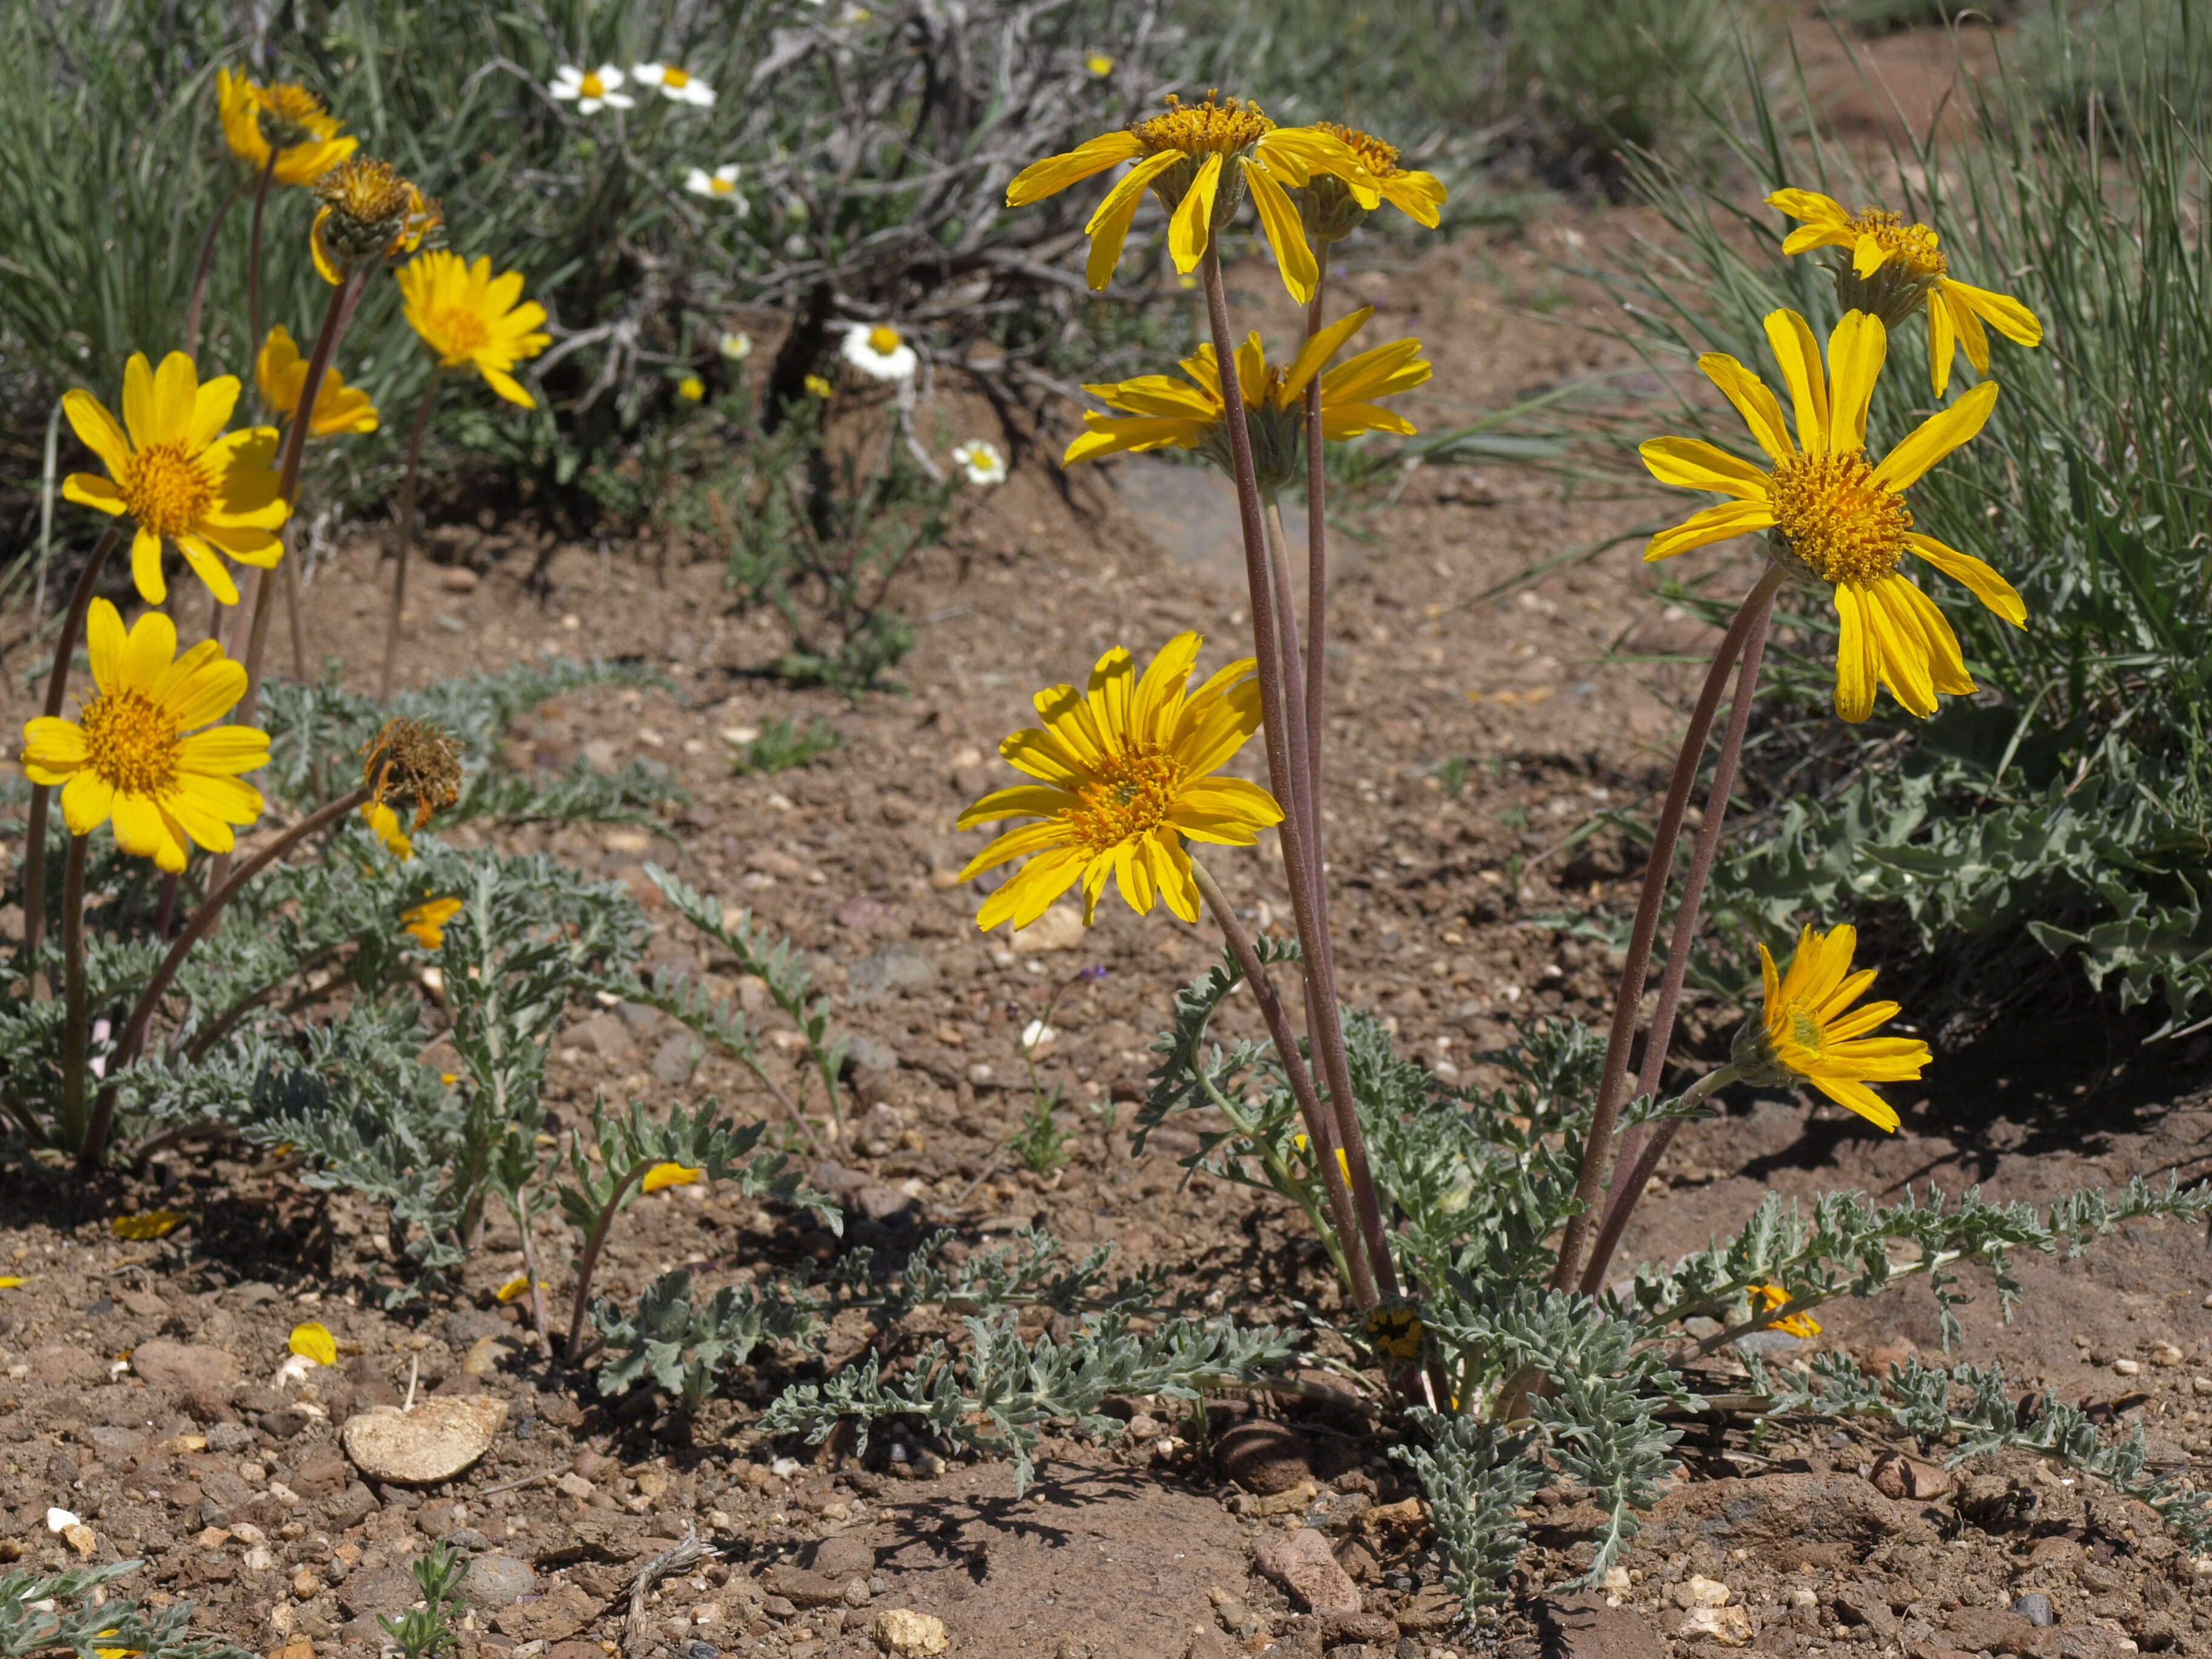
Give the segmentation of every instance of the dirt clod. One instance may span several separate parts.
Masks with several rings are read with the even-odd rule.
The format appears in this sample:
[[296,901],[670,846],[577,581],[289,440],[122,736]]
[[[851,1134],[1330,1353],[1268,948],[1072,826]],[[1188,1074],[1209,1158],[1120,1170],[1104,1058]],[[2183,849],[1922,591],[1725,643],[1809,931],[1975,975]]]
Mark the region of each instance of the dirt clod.
[[1216,1445],[1216,1462],[1222,1475],[1249,1491],[1264,1497],[1287,1492],[1313,1477],[1310,1446],[1305,1437],[1285,1424],[1263,1420],[1242,1424],[1221,1436]]
[[1304,1528],[1267,1539],[1260,1545],[1254,1558],[1258,1570],[1316,1613],[1357,1613],[1363,1609],[1360,1592],[1332,1553],[1324,1535],[1317,1530]]
[[349,1419],[341,1434],[345,1451],[364,1474],[374,1480],[419,1486],[449,1480],[471,1466],[489,1449],[507,1413],[506,1401],[487,1395],[435,1395],[417,1402],[411,1412],[380,1406]]

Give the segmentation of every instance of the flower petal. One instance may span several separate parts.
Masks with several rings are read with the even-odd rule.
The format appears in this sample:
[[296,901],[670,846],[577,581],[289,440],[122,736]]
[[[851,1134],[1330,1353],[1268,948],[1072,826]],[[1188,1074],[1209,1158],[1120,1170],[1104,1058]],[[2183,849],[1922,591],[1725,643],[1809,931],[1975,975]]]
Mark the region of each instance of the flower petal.
[[2000,574],[1981,559],[1955,550],[1924,533],[1911,532],[1905,538],[1920,557],[1968,587],[1986,608],[2016,626],[2025,626],[2026,607],[2019,592]]
[[1091,242],[1086,261],[1086,282],[1091,288],[1102,290],[1109,283],[1128,230],[1148,185],[1181,158],[1170,150],[1147,159],[1118,181],[1084,228]]
[[1773,461],[1787,460],[1796,453],[1778,400],[1765,385],[1734,357],[1723,353],[1708,353],[1699,357],[1698,365],[1744,418],[1753,439]]
[[1702,440],[1674,435],[1646,441],[1638,449],[1650,476],[1661,483],[1682,488],[1712,491],[1741,500],[1765,499],[1771,475],[1765,470],[1734,456]]
[[1839,623],[1834,708],[1838,717],[1850,723],[1863,721],[1871,714],[1878,675],[1878,658],[1867,617],[1868,602],[1863,590],[1849,585],[1838,585],[1832,594]]
[[1874,478],[1889,490],[1900,493],[1916,483],[1942,459],[1977,435],[1986,422],[2000,392],[1997,381],[1985,380],[1963,394],[1960,399],[1923,421],[1907,438],[1891,450],[1874,470]]
[[1657,562],[1684,551],[1771,526],[1776,522],[1769,503],[1764,499],[1728,501],[1704,508],[1680,523],[1653,536],[1644,554],[1645,562]]
[[1143,155],[1143,144],[1132,134],[1123,130],[1096,137],[1069,152],[1040,160],[1026,167],[1008,184],[1005,199],[1008,207],[1025,206],[1054,194],[1083,179]]
[[95,685],[103,694],[120,688],[124,683],[123,672],[128,638],[116,606],[104,598],[92,599],[85,618],[85,635],[89,664]]
[[85,836],[109,818],[115,799],[114,787],[88,768],[76,771],[62,788],[61,801],[65,823],[72,835]]
[[1223,159],[1219,154],[1210,154],[1200,166],[1193,182],[1170,218],[1168,248],[1178,272],[1188,273],[1198,265],[1211,241],[1212,214],[1223,173]]
[[1298,210],[1278,181],[1265,168],[1248,160],[1242,164],[1257,215],[1288,292],[1302,305],[1310,301],[1319,277],[1318,264],[1308,242]]
[[1796,311],[1784,308],[1770,313],[1765,319],[1765,331],[1792,395],[1797,439],[1808,453],[1820,453],[1826,448],[1829,413],[1828,394],[1819,343],[1806,319]]
[[1866,313],[1853,311],[1840,319],[1829,338],[1828,360],[1832,380],[1826,452],[1844,454],[1863,448],[1869,405],[1887,355],[1887,334],[1879,319]]
[[2017,299],[1945,277],[1939,283],[1943,293],[2019,345],[2032,347],[2039,345],[2043,338],[2042,325],[2032,312]]
[[72,389],[64,395],[64,410],[74,433],[106,466],[111,477],[120,478],[127,466],[131,452],[130,442],[109,410],[96,398],[84,390]]

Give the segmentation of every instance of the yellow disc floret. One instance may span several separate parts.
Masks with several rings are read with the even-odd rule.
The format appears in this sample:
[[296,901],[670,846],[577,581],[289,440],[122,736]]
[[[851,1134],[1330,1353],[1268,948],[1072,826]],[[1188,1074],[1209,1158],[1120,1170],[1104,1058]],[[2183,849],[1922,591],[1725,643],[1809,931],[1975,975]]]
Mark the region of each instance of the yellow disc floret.
[[165,793],[174,787],[178,772],[179,729],[174,714],[134,685],[94,696],[82,708],[78,724],[82,730],[86,767],[118,793],[151,796]]
[[120,481],[125,511],[136,523],[160,536],[171,538],[189,532],[204,517],[215,501],[214,485],[185,442],[174,441],[151,445],[131,454]]
[[1891,574],[1903,560],[1914,520],[1902,496],[1884,487],[1864,449],[1840,453],[1799,453],[1775,465],[1767,489],[1778,533],[1786,541],[1788,552],[1806,574],[1823,582],[1865,585]]
[[887,325],[878,325],[868,332],[867,340],[870,348],[878,355],[887,356],[897,350],[902,342],[900,333],[896,328]]
[[1166,112],[1131,124],[1129,130],[1149,155],[1171,151],[1194,157],[1239,155],[1249,150],[1276,126],[1255,104],[1232,97],[1217,102],[1218,93],[1209,89],[1203,102],[1188,105],[1174,94],[1168,94]]
[[1078,804],[1064,813],[1073,838],[1096,853],[1150,833],[1169,817],[1184,778],[1182,765],[1158,744],[1123,738],[1115,752],[1097,760],[1091,780],[1075,790]]

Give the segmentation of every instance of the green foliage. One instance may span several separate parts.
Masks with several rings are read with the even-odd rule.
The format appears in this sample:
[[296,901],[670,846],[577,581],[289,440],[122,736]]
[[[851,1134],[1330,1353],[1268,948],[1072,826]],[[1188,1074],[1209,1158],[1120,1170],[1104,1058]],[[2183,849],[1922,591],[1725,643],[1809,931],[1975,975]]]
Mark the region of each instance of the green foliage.
[[1391,1455],[1412,1470],[1431,1503],[1431,1521],[1449,1565],[1445,1583],[1471,1610],[1504,1599],[1503,1583],[1517,1560],[1527,1531],[1519,1513],[1547,1477],[1533,1453],[1536,1438],[1533,1434],[1511,1435],[1468,1415],[1444,1413],[1417,1407],[1408,1415],[1426,1442],[1392,1447]]
[[1033,1097],[1018,1131],[1007,1139],[1006,1148],[1018,1157],[1028,1170],[1040,1176],[1049,1176],[1062,1167],[1067,1160],[1066,1145],[1073,1136],[1060,1125],[1054,1109],[1058,1098],[1056,1092],[1050,1099],[1040,1094]]
[[1112,1244],[1097,1244],[1073,1265],[1061,1260],[1060,1243],[1051,1234],[1027,1225],[1000,1243],[976,1250],[948,1272],[939,1260],[957,1236],[947,1229],[935,1233],[909,1255],[900,1278],[897,1304],[909,1308],[938,1304],[962,1312],[1038,1305],[1061,1314],[1122,1312],[1135,1315],[1158,1303],[1164,1284],[1164,1269],[1155,1268],[1107,1284],[1104,1271],[1115,1252]]
[[194,1604],[181,1600],[158,1609],[143,1609],[132,1600],[112,1597],[94,1604],[91,1594],[138,1570],[143,1562],[127,1560],[70,1568],[52,1575],[16,1571],[0,1576],[0,1659],[25,1659],[67,1649],[79,1659],[99,1659],[100,1652],[121,1648],[148,1659],[249,1659],[241,1650],[224,1643],[188,1638]]
[[968,1344],[958,1351],[939,1340],[891,1381],[875,1352],[821,1383],[795,1384],[763,1412],[758,1426],[769,1435],[802,1435],[818,1445],[843,1421],[856,1425],[856,1450],[864,1454],[872,1434],[888,1420],[914,1421],[940,1440],[981,1454],[1012,1458],[1016,1494],[1025,1492],[1033,1473],[1032,1454],[1046,1425],[1063,1421],[1090,1437],[1117,1437],[1124,1425],[1098,1409],[1110,1395],[1156,1395],[1170,1400],[1195,1401],[1207,1389],[1263,1382],[1297,1362],[1302,1344],[1276,1329],[1178,1319],[1140,1336],[1119,1313],[1089,1316],[1064,1340],[1047,1333],[1024,1341],[1013,1316],[963,1318]]
[[702,1306],[694,1299],[689,1269],[662,1274],[643,1292],[634,1312],[625,1315],[611,1301],[601,1299],[592,1305],[595,1329],[615,1354],[598,1372],[597,1387],[602,1395],[617,1395],[645,1379],[693,1407],[711,1395],[725,1372],[744,1364],[763,1343],[800,1341],[817,1328],[812,1312],[779,1297],[763,1297],[751,1286],[726,1285]]
[[802,728],[790,717],[773,717],[764,720],[757,737],[742,746],[732,769],[740,774],[771,775],[803,767],[842,747],[844,737],[826,718],[816,717]]
[[2186,113],[2195,133],[2203,133],[2206,56],[2212,45],[2206,21],[2186,0],[2100,0],[2091,5],[2077,0],[2024,0],[2017,50],[2022,79],[2050,117],[2086,133],[2099,125],[2161,119],[2168,105]]
[[[2203,550],[2212,509],[2197,474],[2212,437],[2212,409],[2167,389],[2212,378],[2212,230],[2201,210],[2199,136],[2212,109],[2212,76],[2192,72],[2174,84],[2129,82],[2108,102],[2115,118],[2089,128],[2049,120],[2033,88],[2015,76],[1976,82],[1962,143],[1919,144],[1881,171],[1924,183],[1893,189],[1820,137],[1795,144],[1753,84],[1754,136],[1737,158],[1761,191],[1785,184],[1889,206],[1938,228],[1954,276],[2018,295],[2043,321],[2042,347],[1994,347],[2002,392],[1987,428],[1914,488],[1918,526],[2002,572],[2024,594],[2028,625],[2015,629],[1942,576],[1923,583],[1954,625],[1981,692],[1920,725],[1884,702],[1864,726],[1784,731],[1766,744],[1780,787],[1753,834],[1724,853],[1711,884],[1715,922],[1779,943],[1804,914],[1881,905],[1909,920],[1933,954],[1998,956],[2030,940],[2075,956],[2094,983],[2117,983],[2122,1004],[2162,1003],[2168,1029],[2199,1016],[2212,996],[2212,941],[2201,899],[2212,872],[2212,753],[2205,725],[2212,633]],[[1782,216],[1696,187],[1655,162],[1638,179],[1672,232],[1616,272],[1625,328],[1656,367],[1672,371],[1707,350],[1768,362],[1759,319],[1778,305],[1797,307],[1825,334],[1838,309],[1822,259],[1781,256]],[[1824,715],[1832,684],[1833,620],[1826,605],[1793,602],[1766,659],[1785,703]],[[1896,334],[1869,428],[1876,451],[1898,443],[1928,411],[1924,323],[1908,322]],[[1661,417],[1646,407],[1623,417],[1621,439],[1689,429],[1741,449],[1741,425],[1710,402],[1690,401]],[[1756,801],[1765,760],[1755,757],[1747,782]]]
[[1924,1452],[1954,1440],[1958,1449],[1946,1461],[1950,1467],[2010,1449],[2057,1459],[2154,1509],[2193,1553],[2212,1549],[2212,1494],[2193,1489],[2179,1471],[2150,1471],[2151,1453],[2140,1419],[2132,1421],[2125,1438],[2108,1441],[2081,1407],[2059,1401],[2043,1393],[2016,1404],[2002,1366],[1929,1367],[1914,1358],[1891,1366],[1886,1379],[1863,1372],[1848,1355],[1825,1351],[1813,1356],[1803,1377],[1789,1376],[1772,1389],[1773,1415],[1804,1412],[1834,1419],[1872,1418],[1915,1436]]
[[424,1605],[410,1608],[396,1617],[378,1614],[378,1622],[405,1659],[439,1659],[459,1645],[459,1633],[447,1618],[447,1606],[456,1598],[471,1563],[448,1543],[440,1540],[414,1564],[413,1573]]

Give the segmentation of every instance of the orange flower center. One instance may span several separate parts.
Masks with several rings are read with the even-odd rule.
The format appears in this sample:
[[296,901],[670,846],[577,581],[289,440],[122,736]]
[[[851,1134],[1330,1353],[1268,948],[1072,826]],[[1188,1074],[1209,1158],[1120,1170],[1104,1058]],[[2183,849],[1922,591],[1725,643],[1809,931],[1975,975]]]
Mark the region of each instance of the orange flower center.
[[89,770],[119,793],[157,798],[173,789],[178,778],[180,743],[176,719],[165,708],[136,687],[95,696],[82,710],[80,720]]
[[586,98],[597,99],[604,96],[606,89],[605,83],[597,73],[586,73],[582,76],[580,85],[580,94]]
[[1378,179],[1387,178],[1400,173],[1398,148],[1365,132],[1334,123],[1323,121],[1314,124],[1317,129],[1335,137],[1346,145],[1370,174]]
[[1879,483],[1864,450],[1843,453],[1800,453],[1776,465],[1767,490],[1778,531],[1787,542],[1789,552],[1807,574],[1830,584],[1868,585],[1895,570],[1906,550],[1905,535],[1914,522],[1901,497]]
[[692,78],[686,71],[680,68],[672,66],[664,70],[663,82],[668,87],[679,89],[688,85]]
[[1886,256],[1886,263],[1900,263],[1911,277],[1942,277],[1948,269],[1945,257],[1939,250],[1937,232],[1922,223],[1905,224],[1898,212],[1867,206],[1850,219],[1849,227],[1855,237],[1873,234]]
[[877,355],[887,356],[896,351],[901,343],[901,337],[896,328],[884,324],[872,328],[867,337],[867,344]]
[[1198,157],[1216,154],[1228,155],[1247,151],[1275,126],[1257,106],[1232,98],[1217,103],[1214,92],[1209,91],[1203,104],[1185,104],[1176,95],[1169,94],[1167,112],[1133,124],[1130,130],[1151,155],[1170,150]]
[[1120,750],[1097,763],[1089,781],[1076,790],[1079,805],[1062,814],[1075,839],[1096,854],[1140,837],[1157,828],[1172,810],[1183,782],[1183,769],[1173,756],[1158,744],[1139,744],[1123,738]]
[[457,306],[432,310],[427,319],[431,333],[442,343],[448,361],[458,362],[484,348],[490,341],[490,329],[485,319],[473,310]]
[[213,503],[213,491],[210,481],[182,442],[172,441],[135,450],[120,483],[128,514],[139,526],[166,538],[185,533],[201,521]]

